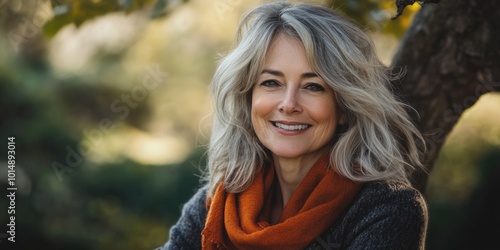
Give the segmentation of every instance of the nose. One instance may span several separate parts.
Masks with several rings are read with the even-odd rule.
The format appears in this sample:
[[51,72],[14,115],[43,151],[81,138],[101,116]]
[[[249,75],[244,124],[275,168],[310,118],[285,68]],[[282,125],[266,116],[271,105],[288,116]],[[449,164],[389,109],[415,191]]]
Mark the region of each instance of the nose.
[[287,88],[285,92],[284,92],[280,103],[278,108],[280,112],[288,114],[300,113],[302,112],[302,108],[299,101],[299,94],[297,89],[291,88]]

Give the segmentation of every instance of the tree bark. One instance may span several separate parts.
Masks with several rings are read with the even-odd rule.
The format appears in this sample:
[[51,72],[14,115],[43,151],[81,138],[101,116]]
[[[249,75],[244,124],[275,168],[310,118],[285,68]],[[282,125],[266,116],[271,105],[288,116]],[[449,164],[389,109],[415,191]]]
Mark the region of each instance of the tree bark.
[[[423,161],[429,173],[447,134],[452,128],[464,110],[472,106],[483,93],[500,90],[500,0],[443,0],[438,4],[426,4],[419,12],[401,41],[398,51],[394,57],[392,65],[395,69],[406,69],[406,74],[403,80],[394,83],[395,88],[401,91],[397,94],[420,114],[420,118],[414,117],[416,122],[426,138],[427,150]],[[423,171],[416,171],[413,176],[412,181],[415,187],[424,193],[427,182],[427,174]]]

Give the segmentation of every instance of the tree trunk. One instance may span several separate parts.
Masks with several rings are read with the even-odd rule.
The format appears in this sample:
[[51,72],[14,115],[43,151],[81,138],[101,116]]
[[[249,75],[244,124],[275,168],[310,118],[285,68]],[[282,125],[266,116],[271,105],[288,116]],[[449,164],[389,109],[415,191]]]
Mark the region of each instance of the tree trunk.
[[[447,135],[463,111],[475,103],[480,95],[486,92],[500,90],[500,0],[443,0],[438,4],[426,4],[419,12],[403,38],[391,65],[397,69],[404,68],[407,72],[405,77],[402,81],[394,83],[395,89],[401,90],[403,99],[420,114],[420,118],[414,117],[426,139],[427,147],[424,163],[430,174],[434,161]],[[428,176],[422,171],[417,171],[413,176],[413,185],[424,194]]]

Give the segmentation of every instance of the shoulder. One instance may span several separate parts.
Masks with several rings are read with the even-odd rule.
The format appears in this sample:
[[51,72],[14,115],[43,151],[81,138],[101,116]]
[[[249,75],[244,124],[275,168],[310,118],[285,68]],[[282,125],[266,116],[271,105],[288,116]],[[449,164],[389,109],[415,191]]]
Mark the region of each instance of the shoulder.
[[200,223],[204,224],[208,211],[206,208],[206,201],[208,189],[208,184],[198,189],[196,193],[190,198],[190,200],[185,203],[182,208],[182,213],[180,218],[178,222],[172,227],[171,231],[178,226],[180,227],[185,220],[185,219],[189,219],[193,222]]
[[419,249],[423,248],[427,223],[427,207],[422,195],[416,189],[402,183],[374,182],[364,183],[364,186],[349,208],[337,222],[319,238],[319,243],[326,243],[331,244],[343,249]]
[[425,229],[427,221],[427,207],[423,196],[415,189],[403,183],[373,182],[365,184],[358,197],[351,206],[347,214],[348,217],[360,219],[359,224],[371,223],[383,226],[389,226],[403,230],[408,229],[412,227],[416,229]]
[[168,242],[162,247],[157,249],[201,249],[201,233],[203,229],[208,211],[206,208],[206,201],[208,186],[206,185],[198,190],[188,202],[183,205],[181,216],[175,225],[171,226]]
[[390,183],[386,182],[371,182],[365,184],[353,205],[360,209],[366,208],[368,206],[377,205],[375,206],[388,209],[395,208],[404,208],[407,210],[415,210],[416,213],[420,214],[426,212],[426,204],[422,195],[415,189],[406,184],[398,182],[394,182]]
[[206,201],[208,189],[208,185],[205,185],[200,188],[197,191],[190,199],[189,201],[184,204],[183,208],[183,212],[199,213],[203,213],[202,214],[207,212],[206,205]]

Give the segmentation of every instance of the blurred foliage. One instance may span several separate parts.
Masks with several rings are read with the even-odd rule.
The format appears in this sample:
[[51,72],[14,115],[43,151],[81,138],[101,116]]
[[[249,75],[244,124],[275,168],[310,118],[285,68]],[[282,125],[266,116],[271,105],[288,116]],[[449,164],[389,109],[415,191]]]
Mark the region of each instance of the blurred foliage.
[[[64,173],[62,181],[58,179],[53,167],[54,161],[66,165],[68,154],[67,147],[76,149],[83,138],[82,129],[96,127],[103,118],[111,118],[114,123],[125,123],[140,129],[150,118],[151,108],[147,98],[131,110],[122,122],[110,110],[109,105],[124,93],[120,86],[107,83],[104,78],[90,74],[84,77],[60,76],[54,74],[46,59],[47,41],[41,35],[41,25],[30,22],[37,18],[37,9],[44,11],[46,2],[33,1],[11,2],[2,1],[0,7],[2,21],[0,28],[1,34],[8,34],[0,39],[0,138],[16,137],[16,184],[19,190],[16,199],[16,244],[11,244],[2,238],[0,249],[151,249],[163,244],[168,236],[168,228],[180,215],[180,204],[185,203],[199,185],[200,166],[204,165],[202,149],[193,152],[182,163],[150,166],[125,158],[98,165],[86,159]],[[46,23],[52,25],[58,21],[59,28],[70,22],[77,24],[115,10],[111,1],[68,1],[60,4],[70,4],[76,11],[64,17],[55,16]],[[8,200],[1,198],[0,203],[0,221],[6,230]],[[6,162],[0,159],[0,188],[6,191]],[[104,65],[116,64],[121,57],[101,52]],[[128,10],[140,9],[141,5],[135,1],[128,6]],[[39,18],[48,18],[45,14]]]
[[[500,203],[497,197],[500,190],[500,126],[500,112],[498,108],[500,104],[500,93],[488,93],[482,95],[473,106],[465,110],[455,126],[447,137],[437,159],[427,187],[427,199],[429,203],[429,213],[430,219],[427,243],[427,249],[492,249],[496,244],[494,236],[500,235],[500,218],[497,213],[500,209]],[[467,102],[456,106],[464,105],[466,108]]]
[[[124,12],[129,13],[133,11],[143,10],[147,8],[151,9],[151,17],[157,18],[166,15],[173,4],[176,4],[180,1],[164,0],[111,0],[107,1],[103,0],[51,0],[51,4],[53,8],[54,16],[44,24],[43,29],[45,36],[52,37],[63,27],[72,23],[78,27],[86,21],[113,12],[123,11]],[[187,2],[189,0],[183,0],[183,2]]]
[[104,1],[78,0],[65,1],[65,2],[54,0],[52,2],[54,13],[54,17],[46,23],[43,28],[45,36],[51,37],[55,35],[61,28],[73,22],[77,27],[87,20],[112,12],[119,11],[123,11],[128,12],[144,8],[146,5],[150,5],[153,0],[142,0],[116,1],[118,0]]
[[[167,134],[166,138],[185,138],[190,143],[204,144],[203,138],[197,138],[200,132],[199,121],[207,109],[203,99],[214,68],[215,54],[230,47],[236,24],[232,20],[241,16],[245,9],[261,2],[227,1],[223,0],[213,3],[190,1],[204,16],[187,8],[176,8],[187,1],[161,0],[104,0],[0,1],[0,32],[6,36],[0,37],[0,138],[16,137],[18,195],[16,208],[17,249],[151,249],[163,244],[168,236],[168,229],[179,218],[181,206],[200,185],[199,176],[205,163],[203,147],[189,150],[188,156],[177,163],[148,164],[124,154],[111,155],[112,148],[122,148],[138,142],[124,135],[134,130],[153,137],[157,131]],[[489,180],[473,177],[479,168],[472,168],[454,173],[466,188],[454,192],[440,186],[432,186],[433,190],[445,190],[442,195],[430,197],[431,224],[429,238],[430,248],[449,236],[442,232],[451,232],[450,223],[472,210],[466,204],[476,203],[473,197],[479,197]],[[370,1],[352,0],[336,0],[326,4],[354,19],[374,35],[387,35],[402,36],[418,6],[409,7],[397,21],[390,21],[396,10],[393,0]],[[122,116],[109,106],[117,100],[123,101],[144,78],[144,66],[152,62],[160,64],[170,74],[164,87],[153,90]],[[119,138],[118,144],[106,143],[94,148],[96,152],[88,157],[81,157],[81,161],[71,158],[68,149],[75,150],[87,139],[84,130],[94,131],[105,118],[122,130],[116,128],[114,135]],[[127,38],[119,37],[109,45],[91,39],[118,31],[125,26],[133,26],[135,21],[131,16],[138,13],[146,17],[148,24],[131,28],[133,35]],[[76,44],[72,38],[85,28],[103,25],[102,19],[110,16],[122,18],[119,28],[113,22],[110,29],[96,30],[88,29]],[[61,61],[50,53],[70,43],[72,50],[94,53],[69,54],[77,56]],[[458,169],[444,163],[436,168],[438,178],[433,183],[451,184],[441,181],[451,172]],[[474,164],[482,158],[481,150],[460,149],[449,153],[450,158],[468,150],[477,155],[468,164]],[[6,163],[0,157],[0,189],[6,190]],[[154,144],[130,148],[141,153],[163,149]],[[7,200],[2,198],[0,202],[0,220],[5,226]],[[60,69],[67,64],[84,61],[83,65],[66,71]],[[110,155],[106,160],[96,159],[98,154]],[[225,8],[223,12],[211,9],[221,5]],[[181,147],[175,143],[169,146],[171,151]],[[54,162],[62,163],[58,168],[54,168]]]
[[348,17],[358,22],[360,26],[365,27],[369,32],[376,33],[392,34],[397,37],[401,37],[410,24],[416,12],[420,9],[420,5],[414,4],[407,7],[403,15],[394,20],[390,19],[396,16],[396,7],[395,0],[370,0],[366,1],[358,0],[333,0],[326,3],[334,9],[343,13]]
[[[15,249],[38,249],[42,246],[48,249],[150,249],[164,243],[168,234],[166,226],[172,224],[180,214],[179,205],[186,201],[199,185],[198,176],[201,171],[197,168],[205,164],[202,158],[203,150],[194,151],[183,163],[170,165],[148,166],[125,159],[109,164],[96,165],[92,162],[84,161],[64,175],[63,181],[59,182],[52,167],[54,161],[65,163],[68,153],[63,147],[77,148],[81,135],[74,128],[83,121],[75,118],[75,111],[81,115],[88,111],[95,117],[82,123],[95,123],[99,117],[108,115],[100,113],[104,110],[88,92],[92,92],[95,96],[102,92],[106,100],[113,98],[115,90],[85,88],[80,85],[71,90],[67,89],[74,84],[57,78],[44,68],[36,68],[18,59],[12,59],[7,63],[4,56],[0,67],[0,138],[15,136],[17,157],[16,164],[18,193],[16,199],[16,240]],[[0,199],[0,222],[7,222],[7,199]],[[6,173],[6,162],[1,162],[0,170],[2,174]],[[2,191],[7,189],[6,178],[0,181]]]
[[[452,198],[436,200],[431,199],[429,208],[430,220],[428,232],[427,249],[494,249],[498,245],[496,237],[500,234],[500,217],[498,213],[500,210],[500,201],[497,196],[500,192],[500,146],[483,152],[477,161],[474,173],[477,177],[474,185],[467,193],[463,200],[457,200]],[[459,168],[452,172],[459,172]]]

